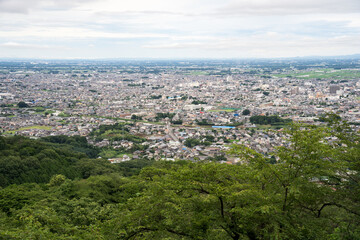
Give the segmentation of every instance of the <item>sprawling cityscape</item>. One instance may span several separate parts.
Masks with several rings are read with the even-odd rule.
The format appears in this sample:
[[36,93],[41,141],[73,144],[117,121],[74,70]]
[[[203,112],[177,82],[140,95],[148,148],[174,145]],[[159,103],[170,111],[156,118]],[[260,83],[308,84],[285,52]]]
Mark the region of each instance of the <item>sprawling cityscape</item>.
[[[282,144],[282,131],[289,121],[303,123],[322,124],[319,118],[327,113],[334,113],[351,123],[353,129],[358,129],[360,122],[360,60],[355,57],[339,61],[335,59],[272,60],[267,62],[255,61],[105,61],[60,61],[0,62],[1,94],[1,110],[0,127],[3,135],[21,135],[35,138],[58,135],[72,136],[76,135],[85,136],[91,144],[104,148],[101,156],[115,163],[144,157],[149,158],[173,160],[178,159],[203,160],[217,158],[234,164],[239,160],[224,154],[231,144],[236,143],[244,144],[266,155],[270,155],[274,147]],[[256,122],[255,116],[274,116],[287,122]],[[120,127],[99,132],[101,126],[115,124]]]

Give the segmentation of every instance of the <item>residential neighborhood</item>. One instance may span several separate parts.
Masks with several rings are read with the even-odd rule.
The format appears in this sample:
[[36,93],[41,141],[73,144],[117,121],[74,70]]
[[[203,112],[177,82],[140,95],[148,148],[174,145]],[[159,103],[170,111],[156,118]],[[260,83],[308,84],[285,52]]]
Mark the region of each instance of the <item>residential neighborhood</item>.
[[[270,67],[247,63],[227,62],[217,65],[207,61],[201,62],[148,63],[144,62],[136,63],[118,64],[84,62],[70,63],[46,62],[30,63],[25,67],[20,63],[9,67],[0,63],[0,127],[3,135],[21,135],[35,138],[58,135],[72,136],[76,135],[85,136],[93,146],[111,149],[111,153],[102,155],[114,163],[139,158],[175,160],[179,159],[200,160],[216,159],[233,164],[240,161],[226,152],[232,144],[242,144],[271,158],[274,147],[283,145],[283,132],[286,128],[286,124],[257,124],[252,120],[252,116],[276,116],[289,122],[301,123],[322,124],[319,118],[327,113],[334,113],[350,123],[354,129],[359,129],[360,121],[360,68],[345,66],[340,69],[315,64],[304,67],[305,62],[293,63],[291,67],[284,67],[283,63]],[[121,125],[121,132],[105,132],[100,136],[95,133],[102,126],[110,126],[115,124]],[[130,136],[136,136],[138,142],[133,142]]]

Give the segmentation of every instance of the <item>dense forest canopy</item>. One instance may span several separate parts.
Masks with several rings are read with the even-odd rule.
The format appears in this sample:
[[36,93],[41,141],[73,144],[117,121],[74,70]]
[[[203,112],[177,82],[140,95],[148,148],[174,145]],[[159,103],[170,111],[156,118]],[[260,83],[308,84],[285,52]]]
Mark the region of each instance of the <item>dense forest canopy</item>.
[[97,158],[101,149],[88,144],[85,137],[75,136],[71,137],[63,136],[51,136],[35,140],[19,136],[5,138],[0,136],[0,187],[5,187],[12,184],[35,183],[48,183],[54,175],[60,174],[69,179],[84,179],[92,176],[113,173],[120,173],[127,176],[131,175],[140,170],[142,166],[149,165],[153,161],[141,159],[134,161],[113,165],[104,159]]
[[[7,239],[350,239],[360,239],[360,189],[359,185],[360,155],[359,134],[351,130],[346,123],[332,119],[328,127],[318,127],[306,125],[292,125],[285,133],[289,141],[274,152],[275,162],[244,146],[234,145],[230,153],[240,158],[241,164],[232,165],[209,162],[178,161],[174,162],[158,161],[150,164],[132,163],[125,165],[108,164],[104,161],[91,159],[81,149],[87,146],[80,142],[78,146],[72,149],[65,143],[69,140],[54,139],[34,140],[18,137],[0,139],[2,189],[0,189],[0,239]],[[144,169],[127,175],[132,167]],[[36,176],[44,176],[40,181]]]

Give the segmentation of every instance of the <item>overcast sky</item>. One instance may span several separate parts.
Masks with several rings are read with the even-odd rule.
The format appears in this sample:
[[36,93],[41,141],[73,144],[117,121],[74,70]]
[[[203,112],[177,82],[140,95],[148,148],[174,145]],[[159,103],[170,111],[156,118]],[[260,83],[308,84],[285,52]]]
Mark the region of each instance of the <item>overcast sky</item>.
[[360,0],[160,0],[0,0],[0,57],[34,58],[232,58],[318,56],[347,55],[360,53]]

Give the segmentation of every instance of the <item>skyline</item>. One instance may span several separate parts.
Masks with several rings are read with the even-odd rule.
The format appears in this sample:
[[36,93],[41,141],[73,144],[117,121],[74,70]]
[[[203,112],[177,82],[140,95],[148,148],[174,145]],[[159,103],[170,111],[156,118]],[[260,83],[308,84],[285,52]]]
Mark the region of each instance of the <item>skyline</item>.
[[300,2],[287,2],[283,0],[259,0],[215,1],[195,0],[174,1],[154,0],[150,1],[138,0],[118,2],[114,0],[101,1],[97,0],[64,0],[60,2],[53,0],[34,0],[30,2],[25,0],[0,0],[0,21],[5,24],[0,25],[0,58],[29,58],[52,59],[72,58],[89,59],[104,59],[113,58],[124,59],[151,58],[155,59],[220,58],[286,58],[291,57],[351,55],[360,53],[360,2],[355,0],[345,0],[341,2],[320,0],[315,3],[308,0]]

